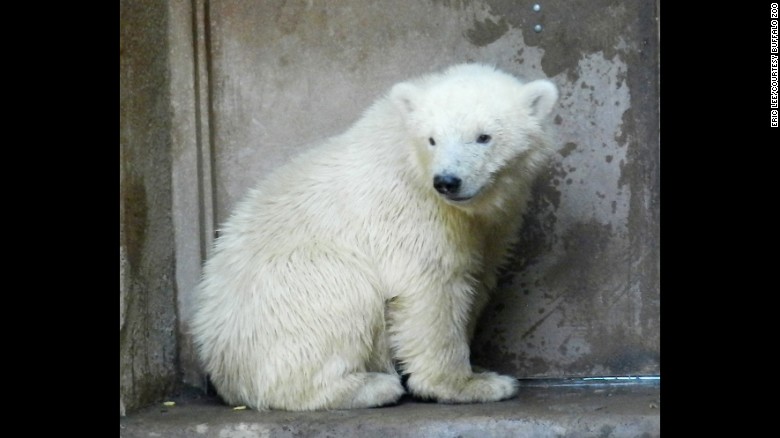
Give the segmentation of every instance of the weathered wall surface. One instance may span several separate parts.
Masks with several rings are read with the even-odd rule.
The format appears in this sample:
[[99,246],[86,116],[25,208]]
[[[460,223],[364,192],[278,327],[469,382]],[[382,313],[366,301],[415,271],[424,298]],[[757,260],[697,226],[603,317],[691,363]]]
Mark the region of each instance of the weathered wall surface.
[[488,62],[526,79],[548,77],[558,85],[562,97],[553,114],[557,154],[535,188],[535,198],[517,252],[491,305],[487,308],[472,349],[475,363],[524,378],[614,374],[654,374],[660,371],[659,197],[658,2],[555,0],[543,2],[500,0],[363,1],[201,0],[178,2],[120,0],[120,412],[129,411],[163,397],[182,375],[186,383],[202,383],[186,332],[187,304],[216,225],[225,220],[234,204],[254,182],[313,142],[346,129],[372,101],[398,81],[463,61]]
[[174,257],[171,212],[171,156],[168,58],[166,1],[120,1],[120,272],[120,414],[134,410],[165,396],[175,384],[177,377],[176,315],[174,273]]
[[490,2],[492,9],[512,26],[523,28],[527,43],[545,49],[540,68],[561,86],[562,96],[555,122],[558,132],[559,153],[546,176],[538,182],[534,207],[528,215],[516,264],[510,268],[506,283],[484,315],[482,328],[473,345],[474,360],[492,368],[525,376],[572,376],[626,374],[655,374],[660,372],[660,198],[659,91],[657,2],[599,1],[542,2],[544,29],[539,35],[530,31],[534,16],[505,2]]
[[225,0],[204,5],[209,41],[211,126],[215,224],[221,223],[248,187],[311,143],[346,129],[372,101],[398,81],[463,61],[488,62],[526,79],[548,77],[558,85],[562,96],[553,114],[557,154],[535,188],[536,196],[513,263],[485,314],[472,349],[475,363],[523,377],[545,377],[617,374],[654,374],[660,372],[659,198],[658,43],[657,2],[623,2],[615,0],[501,1],[343,1],[336,3],[273,0],[251,1]]

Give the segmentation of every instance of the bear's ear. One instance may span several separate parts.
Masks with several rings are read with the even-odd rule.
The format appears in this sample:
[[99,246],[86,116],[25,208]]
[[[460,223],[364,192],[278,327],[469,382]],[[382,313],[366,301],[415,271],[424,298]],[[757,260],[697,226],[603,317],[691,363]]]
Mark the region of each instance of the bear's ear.
[[399,110],[405,115],[407,115],[415,111],[417,104],[417,98],[420,92],[417,86],[407,82],[395,84],[390,92],[390,98]]
[[540,119],[546,117],[550,113],[558,98],[558,91],[556,86],[551,82],[547,80],[535,80],[524,85],[521,92],[521,102],[525,107],[529,109],[531,115]]

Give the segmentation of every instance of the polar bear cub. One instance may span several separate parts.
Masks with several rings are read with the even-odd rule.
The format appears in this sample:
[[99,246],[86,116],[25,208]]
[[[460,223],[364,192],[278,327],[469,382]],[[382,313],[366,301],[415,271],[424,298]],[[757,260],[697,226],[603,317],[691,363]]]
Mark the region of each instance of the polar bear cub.
[[[547,79],[525,83],[488,65],[462,64],[397,85],[375,102],[347,132],[326,140],[269,175],[241,201],[223,226],[196,292],[190,329],[202,364],[225,403],[261,409],[310,410],[376,407],[396,402],[407,391],[414,396],[446,403],[496,402],[517,395],[516,378],[471,370],[469,344],[476,320],[497,280],[497,271],[515,240],[529,196],[532,181],[550,153],[544,125],[558,98],[557,88]],[[404,387],[400,375],[408,376]]]

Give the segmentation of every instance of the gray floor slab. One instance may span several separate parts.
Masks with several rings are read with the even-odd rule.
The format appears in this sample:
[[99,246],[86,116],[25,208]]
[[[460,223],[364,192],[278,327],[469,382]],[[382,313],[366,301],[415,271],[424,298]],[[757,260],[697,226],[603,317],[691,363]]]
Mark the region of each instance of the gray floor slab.
[[218,437],[222,438],[325,437],[543,437],[660,437],[660,382],[646,383],[569,384],[537,382],[522,382],[521,394],[515,399],[494,403],[466,405],[447,405],[420,402],[405,398],[397,405],[384,408],[321,412],[299,412],[235,410],[216,399],[191,391],[170,399],[177,405],[169,407],[161,404],[120,419],[120,437]]

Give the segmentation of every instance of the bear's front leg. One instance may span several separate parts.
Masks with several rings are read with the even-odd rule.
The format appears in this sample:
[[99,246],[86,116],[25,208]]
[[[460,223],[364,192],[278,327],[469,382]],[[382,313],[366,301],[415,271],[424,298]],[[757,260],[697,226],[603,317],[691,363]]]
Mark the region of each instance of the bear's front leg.
[[517,379],[492,372],[474,373],[471,368],[467,329],[472,302],[472,290],[466,280],[451,283],[443,289],[420,289],[397,296],[388,303],[388,322],[393,352],[404,374],[408,374],[407,386],[412,395],[445,403],[467,403],[497,401],[513,397],[519,392]]

